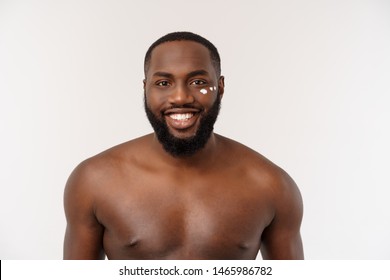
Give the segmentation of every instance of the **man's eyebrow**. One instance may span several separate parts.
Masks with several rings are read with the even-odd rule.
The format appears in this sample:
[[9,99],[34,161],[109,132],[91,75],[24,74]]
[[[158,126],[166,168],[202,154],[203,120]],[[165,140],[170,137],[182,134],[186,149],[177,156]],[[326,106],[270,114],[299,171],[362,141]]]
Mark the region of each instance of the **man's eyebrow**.
[[[207,70],[199,69],[201,70],[196,70],[191,72],[186,75],[188,77],[192,77],[200,75],[209,75],[209,72],[205,71]],[[154,77],[158,77],[173,78],[174,76],[173,74],[166,72],[159,71],[154,73],[153,74]]]
[[162,77],[171,78],[174,76],[170,73],[166,72],[157,72],[153,73],[153,76]]
[[210,75],[208,74],[210,73],[205,70],[197,70],[193,71],[187,74],[188,77],[192,77],[200,75],[207,75],[205,76]]

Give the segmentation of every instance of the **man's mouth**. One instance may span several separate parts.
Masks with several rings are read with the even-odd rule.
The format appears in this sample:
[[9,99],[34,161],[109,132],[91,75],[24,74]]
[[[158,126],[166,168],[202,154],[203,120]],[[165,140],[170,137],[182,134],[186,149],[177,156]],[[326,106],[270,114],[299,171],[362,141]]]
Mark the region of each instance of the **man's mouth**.
[[194,116],[194,114],[192,113],[179,114],[175,113],[177,114],[173,114],[167,115],[171,118],[175,120],[177,120],[186,121]]
[[167,125],[172,128],[176,130],[184,130],[194,126],[197,120],[199,115],[199,111],[197,110],[192,110],[188,111],[188,109],[186,110],[169,110],[165,112],[165,117]]

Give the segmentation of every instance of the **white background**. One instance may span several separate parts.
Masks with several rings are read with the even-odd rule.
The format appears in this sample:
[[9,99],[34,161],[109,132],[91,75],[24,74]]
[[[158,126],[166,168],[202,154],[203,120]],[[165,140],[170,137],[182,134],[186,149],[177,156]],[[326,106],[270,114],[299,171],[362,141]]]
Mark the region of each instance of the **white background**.
[[306,259],[390,259],[390,185],[389,181],[390,135],[390,1],[371,0],[305,1],[228,1],[224,0],[170,1],[92,1],[69,0],[65,1],[34,1],[0,0],[0,259],[61,259],[65,222],[62,199],[65,182],[71,171],[80,161],[112,146],[152,131],[144,113],[142,99],[143,57],[150,44],[161,36],[173,31],[192,31],[206,37],[216,45],[222,57],[222,71],[225,76],[226,85],[221,114],[216,126],[216,132],[239,141],[258,151],[286,170],[297,182],[304,198],[305,212],[302,228]]

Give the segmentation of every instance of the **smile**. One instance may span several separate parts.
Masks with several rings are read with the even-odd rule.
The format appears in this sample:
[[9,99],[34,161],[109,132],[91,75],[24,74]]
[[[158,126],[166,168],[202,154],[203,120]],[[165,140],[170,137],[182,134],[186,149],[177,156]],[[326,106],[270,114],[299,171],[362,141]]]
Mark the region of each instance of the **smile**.
[[185,130],[190,128],[196,124],[199,114],[198,112],[172,112],[165,115],[166,122],[169,127],[175,130]]
[[195,115],[192,113],[187,113],[181,114],[175,113],[177,114],[170,114],[169,117],[175,120],[187,120],[193,117]]

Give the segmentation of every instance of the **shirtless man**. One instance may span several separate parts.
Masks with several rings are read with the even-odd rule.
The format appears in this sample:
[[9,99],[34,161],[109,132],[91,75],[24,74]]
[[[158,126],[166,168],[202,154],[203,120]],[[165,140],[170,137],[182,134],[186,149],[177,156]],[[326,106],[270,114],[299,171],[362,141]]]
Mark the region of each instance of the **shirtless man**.
[[220,60],[217,50],[209,41],[193,33],[177,32],[162,37],[151,46],[145,57],[145,73],[144,86],[145,110],[155,132],[114,147],[83,162],[73,171],[66,185],[64,202],[67,224],[64,245],[64,259],[103,259],[106,255],[108,259],[255,259],[260,249],[263,259],[303,259],[303,252],[300,231],[303,210],[301,197],[297,186],[287,173],[258,153],[241,144],[213,132],[213,126],[217,118],[224,89],[224,78],[220,72]]

